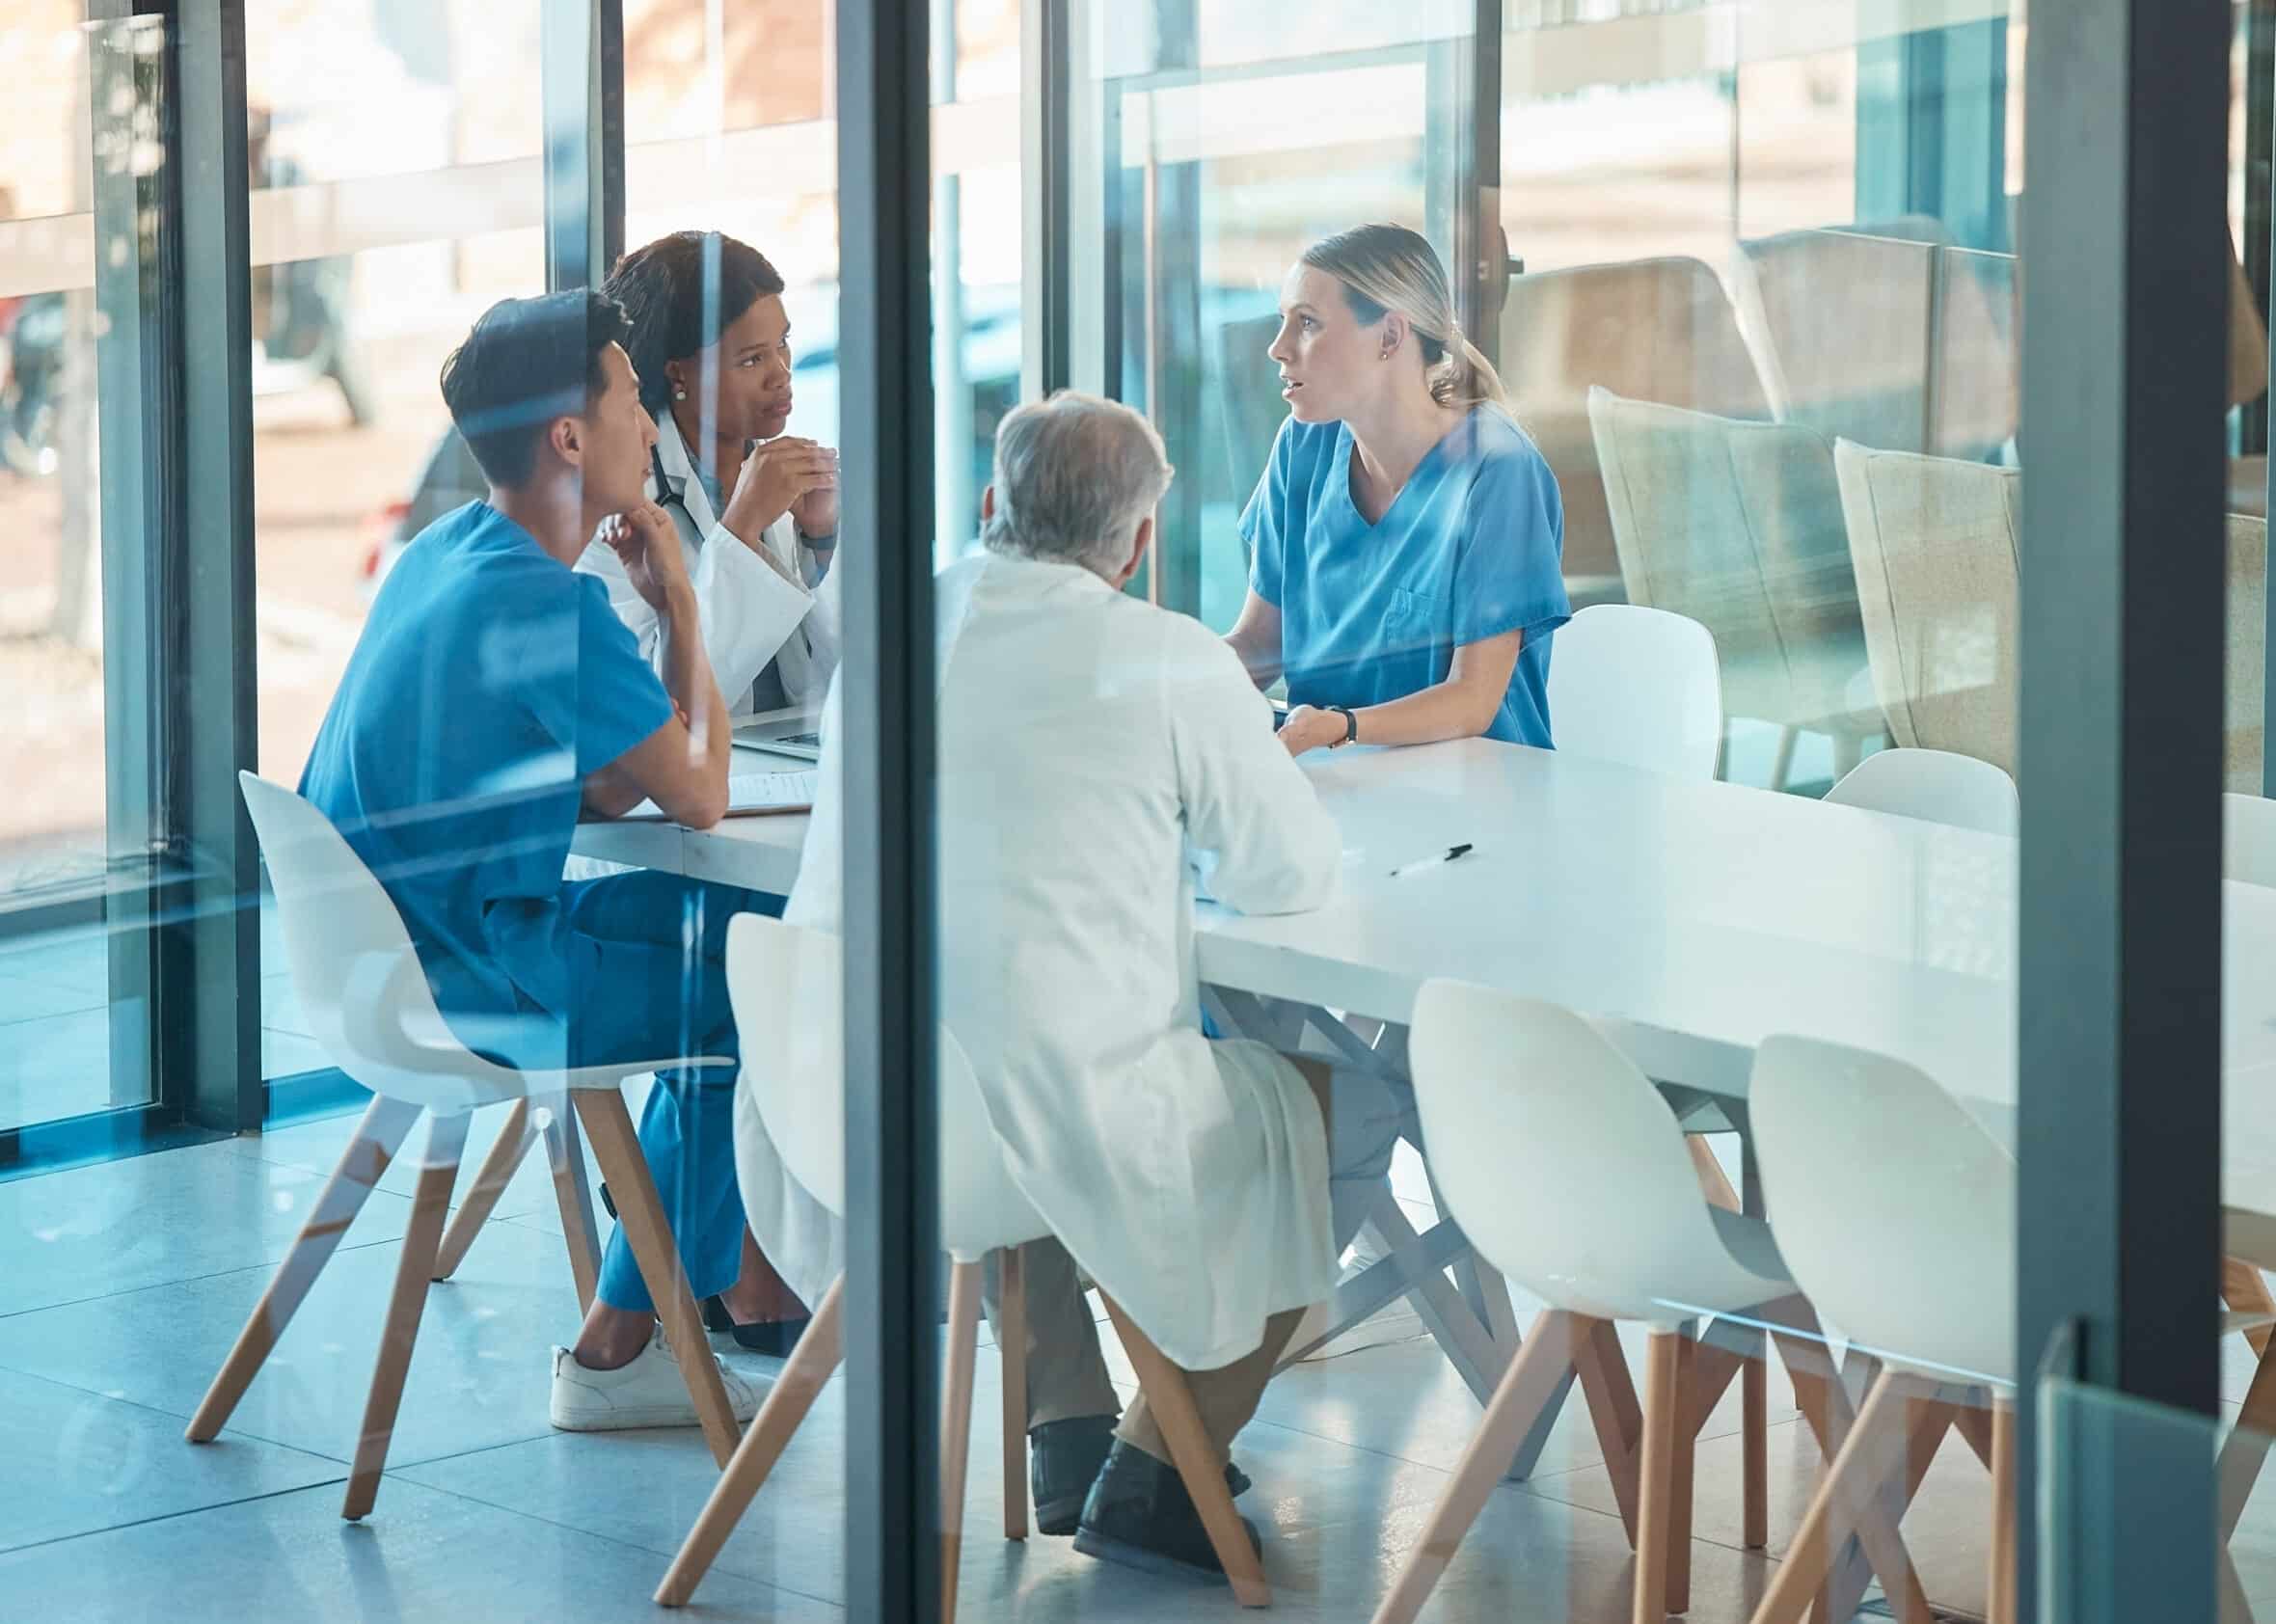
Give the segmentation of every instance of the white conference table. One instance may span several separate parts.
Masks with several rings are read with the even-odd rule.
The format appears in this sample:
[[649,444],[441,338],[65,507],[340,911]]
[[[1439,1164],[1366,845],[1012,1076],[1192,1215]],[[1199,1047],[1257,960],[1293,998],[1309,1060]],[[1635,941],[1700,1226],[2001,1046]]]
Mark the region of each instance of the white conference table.
[[[2017,1101],[2016,840],[1733,785],[1684,780],[1522,746],[1468,741],[1410,749],[1318,752],[1304,763],[1344,837],[1342,884],[1326,908],[1295,917],[1249,918],[1203,904],[1196,942],[1201,980],[1226,990],[1406,1023],[1423,982],[1449,976],[1558,1001],[1594,1016],[1656,1080],[1743,1100],[1753,1048],[1768,1034],[1796,1033],[1889,1054],[1922,1067],[2012,1148]],[[2224,903],[2224,1181],[2232,1252],[2276,1268],[2276,890],[2230,882]],[[796,879],[805,817],[733,818],[704,832],[664,825],[585,826],[578,853],[780,893]],[[1392,868],[1465,841],[1476,849],[1462,860],[1395,880]]]

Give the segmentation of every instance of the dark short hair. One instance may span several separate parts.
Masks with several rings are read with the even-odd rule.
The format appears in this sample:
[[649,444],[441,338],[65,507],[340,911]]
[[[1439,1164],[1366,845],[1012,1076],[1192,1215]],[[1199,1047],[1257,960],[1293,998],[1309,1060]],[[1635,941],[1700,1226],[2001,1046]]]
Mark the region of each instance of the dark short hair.
[[640,382],[642,405],[655,417],[664,413],[671,390],[664,364],[686,359],[715,344],[759,299],[784,292],[784,279],[762,254],[743,241],[718,233],[682,230],[625,254],[602,287],[624,308],[632,331],[625,344]]
[[629,327],[624,311],[612,300],[589,289],[573,289],[531,298],[503,300],[488,309],[442,366],[441,390],[455,425],[485,475],[499,488],[516,488],[528,482],[536,468],[538,440],[555,419],[583,413],[608,385],[601,353],[611,343],[623,343]]

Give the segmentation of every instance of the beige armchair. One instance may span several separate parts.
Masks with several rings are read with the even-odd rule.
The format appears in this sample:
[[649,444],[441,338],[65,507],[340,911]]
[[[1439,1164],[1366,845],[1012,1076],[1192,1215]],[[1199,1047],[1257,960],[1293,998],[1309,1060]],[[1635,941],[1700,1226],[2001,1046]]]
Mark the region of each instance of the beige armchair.
[[[1836,444],[1835,459],[1875,691],[1897,744],[1943,749],[1978,757],[2016,774],[2020,474],[2016,471],[1865,447],[1847,441]],[[2234,513],[2228,518],[2229,611],[2226,640],[2225,778],[2231,790],[2260,794],[2263,746],[2265,521]]]
[[1888,731],[1874,698],[1830,443],[1802,425],[1742,420],[1626,399],[1599,387],[1588,392],[1588,410],[1623,582],[1630,603],[1672,610],[1706,625],[1718,647],[1726,715],[1768,720],[1782,729],[1772,787],[1785,788],[1799,730],[1826,733],[1834,739],[1836,778],[1856,765],[1865,742]]
[[1769,420],[1770,399],[1722,283],[1708,265],[1693,257],[1666,257],[1513,276],[1502,316],[1499,365],[1518,420],[1531,435],[1558,478],[1565,513],[1564,573],[1578,603],[1617,595],[1620,568],[1588,414],[1588,391],[1600,386],[1631,399],[1654,400],[1731,418]]

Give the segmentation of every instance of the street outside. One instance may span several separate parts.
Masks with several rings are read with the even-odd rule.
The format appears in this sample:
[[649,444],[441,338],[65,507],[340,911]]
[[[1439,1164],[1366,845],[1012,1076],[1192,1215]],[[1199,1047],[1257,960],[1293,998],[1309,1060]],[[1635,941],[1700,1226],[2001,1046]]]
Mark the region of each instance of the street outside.
[[[363,621],[360,585],[374,515],[406,493],[446,420],[435,387],[437,366],[451,338],[402,338],[366,349],[366,365],[379,413],[366,427],[352,426],[339,391],[327,383],[256,405],[256,575],[260,771],[288,782],[295,778]],[[0,811],[0,890],[85,875],[101,853],[104,796],[102,655],[51,635],[63,518],[62,479],[0,476],[0,684],[14,698],[0,724],[0,781],[14,786]]]

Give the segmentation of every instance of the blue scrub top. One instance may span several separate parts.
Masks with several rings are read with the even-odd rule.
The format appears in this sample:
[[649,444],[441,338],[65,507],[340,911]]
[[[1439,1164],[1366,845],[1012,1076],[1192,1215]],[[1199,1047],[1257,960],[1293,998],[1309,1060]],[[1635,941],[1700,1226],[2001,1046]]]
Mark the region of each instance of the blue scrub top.
[[1283,658],[1290,703],[1366,707],[1401,699],[1447,680],[1455,648],[1517,629],[1526,635],[1512,679],[1486,737],[1546,747],[1553,745],[1546,690],[1553,632],[1571,616],[1561,572],[1562,506],[1555,477],[1531,439],[1498,407],[1478,406],[1427,453],[1379,522],[1369,526],[1351,498],[1352,435],[1345,424],[1286,420],[1238,528],[1253,552],[1252,587],[1283,616]]
[[408,545],[385,580],[314,744],[300,792],[329,817],[393,897],[446,1013],[566,1015],[569,979],[559,912],[564,871],[586,779],[671,719],[671,701],[595,576],[576,573],[547,554],[525,528],[482,501],[439,518]]

